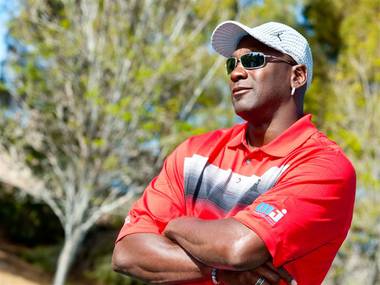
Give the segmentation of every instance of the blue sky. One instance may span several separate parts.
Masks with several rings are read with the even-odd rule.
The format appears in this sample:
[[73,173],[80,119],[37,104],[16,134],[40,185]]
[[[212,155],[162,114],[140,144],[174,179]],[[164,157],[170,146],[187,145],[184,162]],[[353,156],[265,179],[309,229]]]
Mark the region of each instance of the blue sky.
[[5,51],[4,36],[6,35],[7,29],[7,22],[10,18],[17,10],[17,1],[1,0],[0,1],[0,61],[4,60],[5,55]]

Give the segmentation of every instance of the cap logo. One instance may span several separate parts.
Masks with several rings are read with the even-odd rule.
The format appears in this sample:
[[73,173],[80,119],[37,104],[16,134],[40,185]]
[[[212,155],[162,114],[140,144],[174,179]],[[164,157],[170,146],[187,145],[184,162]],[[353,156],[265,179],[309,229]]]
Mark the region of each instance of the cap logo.
[[281,32],[276,32],[271,34],[271,35],[277,37],[281,42],[282,40],[280,36],[285,32],[283,31],[279,31]]

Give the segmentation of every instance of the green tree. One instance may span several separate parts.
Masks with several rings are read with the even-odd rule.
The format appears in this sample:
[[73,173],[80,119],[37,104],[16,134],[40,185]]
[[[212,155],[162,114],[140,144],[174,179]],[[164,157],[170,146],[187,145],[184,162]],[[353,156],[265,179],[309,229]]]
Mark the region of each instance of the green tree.
[[[47,203],[61,222],[65,234],[64,243],[58,260],[54,284],[64,284],[70,266],[85,235],[100,217],[131,201],[153,175],[170,149],[180,140],[192,133],[203,131],[219,122],[210,120],[223,107],[223,93],[210,83],[223,60],[211,55],[207,44],[211,30],[219,20],[233,17],[236,4],[231,1],[185,1],[65,0],[30,0],[23,3],[19,16],[12,21],[10,28],[11,34],[27,50],[19,54],[16,49],[8,61],[14,74],[10,90],[17,107],[1,117],[0,160],[0,180],[20,189]],[[209,111],[198,112],[203,108]]]
[[314,105],[323,117],[318,121],[328,134],[342,146],[354,164],[357,172],[357,198],[352,228],[349,237],[337,257],[328,278],[328,284],[358,284],[359,282],[369,284],[378,284],[380,279],[379,226],[380,172],[378,164],[380,157],[380,137],[378,132],[380,119],[380,30],[379,26],[380,18],[380,3],[376,1],[365,0],[355,1],[345,0],[337,1],[317,0],[309,1],[305,13],[314,33],[313,39],[316,62],[316,79],[313,84],[310,96],[318,98],[314,101],[320,103]]
[[334,99],[333,83],[329,71],[335,67],[341,46],[341,40],[339,31],[343,15],[343,10],[340,1],[318,0],[314,1],[306,1],[303,13],[305,19],[304,26],[308,36],[309,42],[312,48],[314,64],[313,71],[313,83],[307,93],[305,105],[306,105],[306,110],[314,115],[313,119],[319,127],[323,127],[330,122],[329,114],[331,113],[329,107],[335,104]]
[[367,284],[378,284],[380,277],[380,257],[379,222],[380,210],[378,206],[380,201],[380,169],[379,165],[380,157],[380,135],[379,131],[380,125],[380,5],[379,1],[360,0],[362,1],[345,1],[346,12],[339,31],[343,43],[336,67],[332,72],[332,81],[340,83],[334,85],[335,101],[333,111],[334,123],[329,126],[330,132],[347,150],[355,165],[358,176],[358,197],[351,235],[345,251],[342,257],[346,265],[338,279],[341,284],[356,284],[363,281]]

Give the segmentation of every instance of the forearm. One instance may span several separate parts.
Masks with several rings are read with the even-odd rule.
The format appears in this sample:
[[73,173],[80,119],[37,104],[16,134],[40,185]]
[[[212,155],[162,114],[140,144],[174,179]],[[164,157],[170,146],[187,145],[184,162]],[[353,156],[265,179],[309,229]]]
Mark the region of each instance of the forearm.
[[203,263],[213,267],[235,270],[246,270],[255,268],[265,263],[270,257],[269,253],[261,239],[254,233],[243,225],[232,219],[226,219],[209,221],[188,217],[183,217],[170,222],[164,232],[165,235],[180,245],[195,258]]
[[210,269],[194,259],[183,250],[180,246],[163,236],[152,234],[133,234],[124,238],[116,244],[113,257],[113,264],[114,270],[119,272],[153,284],[174,284],[179,282],[209,278],[210,274]]

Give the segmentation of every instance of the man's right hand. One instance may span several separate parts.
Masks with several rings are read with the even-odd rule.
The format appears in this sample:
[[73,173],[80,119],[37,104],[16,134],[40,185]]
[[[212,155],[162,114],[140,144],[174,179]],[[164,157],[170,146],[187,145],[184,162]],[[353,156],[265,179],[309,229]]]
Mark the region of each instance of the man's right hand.
[[287,282],[288,284],[295,285],[297,284],[290,274],[283,268],[276,269],[271,262],[268,262],[253,270],[246,271],[242,272],[222,270],[219,273],[219,278],[222,284],[231,285],[245,285],[250,284],[254,285],[258,281],[260,277],[266,279],[262,285],[274,285],[279,284],[280,280]]

